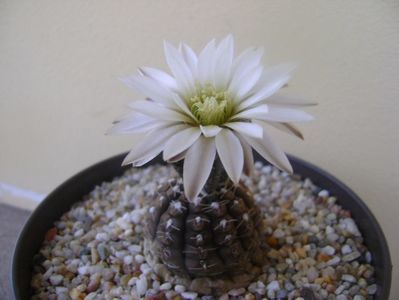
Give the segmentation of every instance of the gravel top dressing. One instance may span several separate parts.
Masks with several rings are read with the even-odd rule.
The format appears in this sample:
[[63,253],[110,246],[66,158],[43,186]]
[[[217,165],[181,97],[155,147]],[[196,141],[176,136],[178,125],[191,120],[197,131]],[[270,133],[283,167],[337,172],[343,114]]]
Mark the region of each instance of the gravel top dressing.
[[[262,212],[266,226],[265,238],[270,248],[267,252],[268,261],[262,269],[262,274],[246,288],[235,288],[220,297],[193,292],[190,285],[167,272],[162,276],[154,272],[146,260],[143,235],[146,213],[156,195],[158,186],[177,176],[173,167],[156,165],[141,169],[130,169],[121,177],[97,186],[83,201],[76,204],[48,231],[40,251],[34,258],[34,272],[31,284],[34,291],[33,299],[145,299],[160,300],[199,299],[203,300],[222,299],[243,299],[247,300],[262,299],[353,299],[357,300],[372,299],[377,290],[371,254],[363,244],[363,239],[350,213],[336,204],[336,199],[325,190],[321,190],[308,179],[302,180],[296,175],[292,176],[257,161],[253,177],[242,179],[253,193],[255,200]],[[193,280],[190,284],[196,284],[196,290],[202,284],[205,292],[209,281]]]

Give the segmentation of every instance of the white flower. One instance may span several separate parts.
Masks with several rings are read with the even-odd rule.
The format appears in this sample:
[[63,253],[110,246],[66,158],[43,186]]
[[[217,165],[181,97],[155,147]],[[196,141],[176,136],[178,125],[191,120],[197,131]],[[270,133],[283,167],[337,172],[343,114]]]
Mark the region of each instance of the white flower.
[[287,64],[266,68],[260,64],[263,53],[262,49],[249,48],[235,58],[233,37],[229,35],[218,44],[212,39],[198,55],[188,46],[182,43],[177,49],[167,42],[164,43],[165,56],[172,75],[157,69],[145,67],[139,69],[141,74],[122,79],[126,85],[142,93],[147,98],[129,104],[132,112],[115,123],[108,133],[146,133],[145,137],[133,148],[125,159],[124,164],[140,166],[150,161],[162,152],[164,161],[174,162],[184,159],[183,176],[184,187],[187,198],[193,200],[198,196],[210,174],[215,157],[217,153],[228,175],[234,183],[238,183],[242,172],[250,174],[253,164],[252,147],[268,161],[286,172],[292,172],[291,166],[285,154],[272,140],[267,132],[267,125],[273,126],[302,138],[301,133],[289,122],[309,121],[313,117],[297,108],[309,104],[300,99],[274,94],[288,82],[293,66]]

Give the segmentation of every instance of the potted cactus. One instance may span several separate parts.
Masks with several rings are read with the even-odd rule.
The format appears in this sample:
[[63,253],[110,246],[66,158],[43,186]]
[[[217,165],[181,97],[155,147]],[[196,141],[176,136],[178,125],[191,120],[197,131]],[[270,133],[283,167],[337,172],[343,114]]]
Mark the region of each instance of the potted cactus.
[[312,116],[298,109],[313,104],[303,100],[274,94],[287,84],[294,66],[286,64],[265,68],[261,65],[262,49],[250,47],[235,58],[233,38],[230,34],[218,44],[212,39],[198,56],[187,44],[181,44],[178,49],[165,41],[165,54],[172,76],[160,70],[146,67],[138,69],[140,74],[121,79],[124,83],[142,93],[147,99],[130,103],[132,112],[115,123],[108,133],[138,133],[147,132],[146,136],[134,147],[124,160],[124,164],[142,166],[162,152],[164,161],[174,164],[182,179],[174,178],[158,188],[158,198],[148,211],[145,242],[147,260],[154,266],[160,263],[187,285],[194,280],[194,288],[200,292],[211,290],[219,295],[231,289],[246,286],[260,273],[266,257],[267,248],[262,217],[250,191],[240,179],[243,172],[250,177],[253,167],[252,147],[268,161],[287,173],[292,173],[292,168],[285,154],[269,137],[268,126],[273,126],[302,138],[300,131],[290,123],[313,120]]
[[262,49],[250,48],[235,56],[233,38],[231,34],[218,43],[212,39],[198,55],[188,46],[181,43],[177,49],[165,41],[165,55],[171,74],[149,67],[139,68],[139,74],[121,79],[125,84],[143,94],[145,100],[135,101],[129,105],[131,111],[113,123],[108,134],[144,134],[125,157],[121,168],[122,155],[109,159],[83,171],[55,190],[34,212],[25,226],[18,241],[13,262],[13,285],[16,299],[122,299],[126,300],[237,299],[337,299],[341,300],[388,299],[391,271],[389,253],[384,236],[374,217],[357,196],[335,178],[314,166],[293,157],[288,158],[268,134],[269,125],[302,139],[302,133],[291,122],[311,121],[313,117],[301,109],[314,103],[278,93],[287,83],[295,66],[287,64],[264,68],[261,64]]

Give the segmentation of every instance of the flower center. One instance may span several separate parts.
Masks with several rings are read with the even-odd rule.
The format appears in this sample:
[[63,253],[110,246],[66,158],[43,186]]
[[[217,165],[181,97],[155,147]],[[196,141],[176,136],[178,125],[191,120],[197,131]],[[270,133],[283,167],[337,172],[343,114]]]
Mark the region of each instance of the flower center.
[[234,111],[234,103],[232,99],[227,91],[217,91],[212,85],[208,84],[204,86],[198,86],[195,94],[187,100],[191,111],[198,120],[201,125],[220,125],[224,123],[233,115]]

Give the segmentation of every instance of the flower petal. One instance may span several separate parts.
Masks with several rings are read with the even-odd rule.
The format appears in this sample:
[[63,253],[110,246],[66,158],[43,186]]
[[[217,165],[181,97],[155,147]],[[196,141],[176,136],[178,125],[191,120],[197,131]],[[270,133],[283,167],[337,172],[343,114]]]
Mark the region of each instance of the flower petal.
[[235,115],[231,118],[232,120],[239,119],[251,119],[256,118],[258,119],[262,117],[268,113],[269,112],[269,108],[268,105],[264,104],[262,104],[255,107],[244,110]]
[[123,162],[122,165],[130,164],[131,163],[135,166],[141,166],[156,157],[164,148],[166,141],[173,135],[178,132],[182,130],[187,127],[184,125],[174,125],[167,127],[163,128],[150,132],[144,137],[142,141],[133,148],[126,157]]
[[233,95],[235,100],[238,102],[248,94],[248,92],[252,90],[253,88],[257,83],[263,71],[263,66],[259,66],[253,69],[250,69],[246,72],[242,73],[241,77],[238,76],[233,79],[230,84],[229,89]]
[[165,120],[179,122],[191,122],[190,118],[185,115],[181,113],[158,104],[157,103],[145,100],[140,100],[129,103],[129,107],[133,110],[159,120]]
[[303,140],[304,140],[304,137],[300,130],[295,126],[294,125],[289,123],[270,122],[264,121],[266,122],[258,121],[257,122],[257,123],[262,125],[263,128],[265,128],[264,125],[269,125],[274,127],[282,131],[295,136]]
[[296,67],[291,64],[283,64],[285,65],[280,65],[264,70],[262,77],[259,81],[258,86],[259,90],[251,96],[245,100],[239,105],[238,110],[239,111],[256,104],[260,101],[265,99],[271,96],[281,88],[289,81],[290,77],[290,72]]
[[222,129],[221,127],[214,125],[205,125],[207,126],[200,125],[200,128],[204,136],[208,138],[216,136]]
[[310,102],[302,98],[298,97],[294,97],[281,94],[275,94],[264,100],[266,104],[267,103],[285,106],[290,106],[294,107],[303,106],[314,106],[318,104],[314,102]]
[[270,137],[264,130],[262,139],[256,139],[245,136],[242,137],[261,155],[272,164],[280,169],[289,173],[292,173],[292,167],[286,155],[274,141]]
[[213,82],[216,89],[225,89],[230,79],[234,53],[234,41],[233,36],[230,34],[222,40],[216,50],[215,55],[215,61],[214,78]]
[[215,142],[213,138],[206,138],[201,136],[189,149],[186,154],[184,162],[183,171],[183,179],[185,194],[189,201],[193,201],[198,195],[204,186],[211,172],[215,157],[216,151]]
[[193,120],[196,122],[198,121],[196,117],[193,114],[189,108],[187,104],[178,94],[174,94],[174,96],[173,98],[176,104],[181,110],[183,112],[187,115]]
[[197,70],[197,77],[200,83],[201,84],[205,84],[209,82],[213,82],[213,77],[215,65],[214,66],[216,48],[215,47],[215,40],[213,39],[206,45],[199,55],[198,59]]
[[237,135],[237,136],[240,140],[243,149],[244,161],[243,171],[247,176],[251,176],[253,172],[254,167],[254,163],[253,152],[251,147],[244,139],[241,135]]
[[249,48],[244,51],[234,60],[233,65],[233,69],[232,80],[237,77],[242,77],[242,73],[247,73],[247,71],[256,68],[259,64],[263,55],[263,48]]
[[141,93],[152,100],[159,103],[171,108],[176,107],[172,98],[172,94],[170,90],[153,79],[149,77],[135,75],[129,77],[123,78],[119,78],[123,83],[129,87]]
[[147,120],[135,120],[133,119],[120,121],[115,123],[111,128],[106,131],[106,135],[113,134],[117,135],[120,134],[128,134],[146,132],[159,128],[164,127],[168,124],[167,123],[159,121],[149,118],[145,119]]
[[186,93],[187,93],[194,89],[194,80],[193,75],[190,69],[187,65],[184,59],[177,49],[169,43],[165,41],[164,44],[164,50],[167,63],[173,74],[176,79],[177,85]]
[[285,123],[290,122],[299,122],[310,121],[314,119],[315,118],[311,115],[301,110],[290,108],[280,107],[273,105],[268,105],[269,111],[265,114],[254,116],[254,119],[257,119],[266,121],[281,122]]
[[223,165],[228,175],[236,185],[239,181],[242,173],[244,162],[243,150],[241,144],[239,140],[231,130],[227,129],[223,129],[216,137],[215,139],[217,151]]
[[174,157],[188,148],[198,139],[201,134],[200,128],[196,127],[189,127],[180,132],[177,133],[170,138],[167,142],[164,149],[163,154],[163,159],[166,161]]
[[181,52],[185,61],[187,65],[190,69],[192,73],[192,74],[196,74],[198,59],[198,58],[195,52],[187,45],[183,43],[181,48]]
[[223,125],[225,126],[232,129],[237,132],[241,134],[256,138],[262,138],[263,134],[263,128],[259,124],[247,122],[230,122]]
[[268,84],[248,98],[242,102],[240,104],[238,107],[238,111],[244,110],[248,107],[252,106],[274,94],[276,92],[288,82],[290,78],[289,76],[285,76],[279,78]]
[[147,67],[142,67],[138,69],[142,72],[142,74],[148,77],[169,88],[172,90],[176,90],[177,88],[176,80],[171,76],[165,72],[161,70],[155,68]]
[[168,160],[167,159],[167,163],[175,163],[182,160],[183,159],[184,159],[187,152],[187,150],[184,151],[173,157]]

